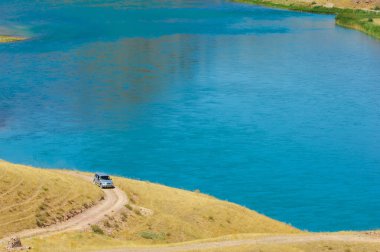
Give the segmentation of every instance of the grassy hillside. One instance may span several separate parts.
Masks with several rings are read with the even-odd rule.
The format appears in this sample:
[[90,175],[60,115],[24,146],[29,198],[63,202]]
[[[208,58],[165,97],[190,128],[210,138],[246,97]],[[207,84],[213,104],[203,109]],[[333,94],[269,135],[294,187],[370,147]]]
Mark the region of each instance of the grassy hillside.
[[20,41],[24,40],[26,39],[22,37],[18,37],[10,36],[0,35],[0,43],[6,43]]
[[[55,234],[47,236],[22,239],[24,245],[32,247],[32,252],[69,251],[91,251],[104,249],[155,245],[164,246],[180,243],[190,244],[208,242],[266,238],[278,234],[301,234],[302,237],[312,235],[314,233],[305,233],[289,225],[271,219],[241,206],[200,193],[187,191],[147,182],[115,177],[114,181],[119,188],[126,192],[130,199],[130,203],[120,212],[104,218],[100,223],[83,231],[75,231]],[[43,219],[42,225],[47,225],[58,221],[68,214],[90,205],[101,197],[102,193],[98,188],[79,178],[57,171],[38,169],[0,161],[0,187],[1,191],[0,204],[0,234],[5,235],[11,232],[38,226],[39,220]],[[259,242],[253,245],[243,245],[216,249],[196,250],[199,251],[340,251],[376,251],[378,244],[338,241],[298,242],[291,243],[265,244]],[[371,232],[376,236],[379,232]],[[3,247],[0,251],[5,251]]]
[[187,191],[156,184],[122,178],[115,178],[116,185],[126,192],[134,205],[149,209],[154,213],[151,215],[138,212],[138,208],[129,206],[134,213],[126,218],[124,223],[118,223],[119,228],[112,234],[117,238],[138,241],[153,242],[181,242],[200,239],[212,238],[229,234],[248,233],[298,233],[300,231],[286,224],[274,220],[243,207],[229,202],[219,200],[213,197],[200,193]]
[[0,238],[5,237],[15,232],[27,229],[50,225],[64,220],[89,207],[99,200],[103,194],[101,190],[89,183],[81,179],[50,170],[33,168],[26,166],[16,165],[0,160]]
[[302,233],[301,231],[289,225],[274,220],[243,207],[229,202],[219,200],[215,198],[201,193],[182,190],[147,182],[117,177],[113,177],[115,184],[121,189],[126,192],[131,201],[122,212],[107,217],[94,228],[81,232],[73,232],[52,235],[48,237],[25,239],[24,244],[32,247],[34,252],[45,252],[54,250],[65,251],[82,251],[130,246],[149,245],[162,245],[183,242],[195,242],[201,239],[205,241],[213,240],[241,238],[243,233],[249,233],[249,237],[257,235],[268,235],[282,233]]

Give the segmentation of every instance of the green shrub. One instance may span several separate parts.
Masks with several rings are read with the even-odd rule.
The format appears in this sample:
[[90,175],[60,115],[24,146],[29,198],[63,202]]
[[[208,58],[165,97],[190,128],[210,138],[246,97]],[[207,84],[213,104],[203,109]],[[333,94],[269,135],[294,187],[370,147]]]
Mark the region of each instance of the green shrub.
[[164,240],[166,237],[167,236],[163,233],[157,233],[150,231],[144,231],[140,233],[140,236],[145,239],[158,240]]
[[368,22],[373,22],[373,18],[371,17],[369,17],[368,20]]
[[99,234],[103,235],[104,233],[104,231],[97,225],[92,225],[91,228],[93,232]]
[[133,208],[130,204],[126,204],[125,207],[130,210],[133,210]]

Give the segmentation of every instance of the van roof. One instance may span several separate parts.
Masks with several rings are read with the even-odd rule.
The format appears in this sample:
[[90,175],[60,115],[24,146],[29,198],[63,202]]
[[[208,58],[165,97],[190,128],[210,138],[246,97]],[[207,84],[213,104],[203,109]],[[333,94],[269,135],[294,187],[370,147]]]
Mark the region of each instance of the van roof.
[[108,174],[99,172],[94,173],[99,176],[110,176]]

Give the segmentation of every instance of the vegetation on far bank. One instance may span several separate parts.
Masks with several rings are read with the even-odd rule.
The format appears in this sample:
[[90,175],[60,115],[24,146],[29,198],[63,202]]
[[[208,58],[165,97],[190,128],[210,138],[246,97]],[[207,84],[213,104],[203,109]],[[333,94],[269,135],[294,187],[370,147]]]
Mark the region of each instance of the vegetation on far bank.
[[337,24],[344,27],[358,30],[377,38],[380,39],[380,23],[377,21],[380,20],[380,14],[362,13],[345,13],[341,14],[336,15],[336,24]]
[[237,2],[253,4],[276,8],[286,9],[296,11],[307,12],[321,14],[327,14],[336,15],[336,24],[344,27],[353,29],[361,31],[376,38],[380,39],[380,7],[376,7],[372,10],[368,10],[347,8],[340,8],[332,6],[327,7],[320,5],[315,1],[311,2],[298,2],[292,1],[286,2],[275,0],[271,1],[261,0],[233,0]]

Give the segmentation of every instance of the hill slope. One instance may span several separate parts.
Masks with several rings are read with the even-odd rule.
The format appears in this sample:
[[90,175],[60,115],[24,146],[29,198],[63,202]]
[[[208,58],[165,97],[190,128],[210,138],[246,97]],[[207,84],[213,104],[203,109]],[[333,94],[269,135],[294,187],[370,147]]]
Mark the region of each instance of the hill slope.
[[[136,244],[146,244],[169,243],[189,241],[243,233],[299,233],[302,232],[286,224],[271,219],[251,210],[229,202],[219,200],[204,194],[177,189],[157,184],[123,178],[114,177],[115,184],[129,196],[130,204],[126,205],[123,210],[111,216],[107,216],[97,224],[105,233],[104,238],[108,238],[123,242],[127,241]],[[75,214],[91,206],[101,198],[103,194],[101,190],[79,176],[75,177],[58,170],[41,169],[0,161],[0,238],[25,229],[29,229],[41,226],[47,226],[62,221]],[[89,229],[82,233],[81,245],[86,246],[86,241],[93,242],[85,237],[93,237],[93,230]],[[45,242],[49,240],[45,237],[39,246],[44,247]],[[59,234],[54,237],[69,237],[63,234]],[[71,241],[65,240],[65,244],[75,244]]]
[[[97,250],[114,252],[123,251],[246,251],[258,250],[269,251],[376,251],[380,241],[379,232],[347,233],[306,233],[288,225],[269,218],[241,206],[214,198],[204,194],[177,189],[157,184],[118,177],[114,177],[115,185],[129,196],[130,201],[124,208],[106,215],[95,225],[84,230],[57,233],[46,236],[23,239],[23,244],[32,247],[32,251],[38,252],[53,251],[80,251]],[[0,232],[3,236],[15,231],[32,228],[38,225],[48,225],[60,220],[69,214],[84,209],[103,197],[102,191],[88,182],[90,174],[80,173],[76,176],[69,175],[72,173],[55,170],[44,170],[0,161]],[[141,247],[138,245],[154,245]],[[83,213],[91,212],[94,208]]]
[[0,238],[22,230],[50,225],[67,219],[88,208],[101,199],[103,194],[101,190],[82,179],[71,176],[65,175],[57,171],[51,170],[33,168],[26,166],[13,164],[0,160]]
[[[272,219],[244,207],[200,193],[187,191],[152,183],[116,177],[114,178],[116,185],[127,193],[134,205],[152,210],[153,215],[147,214],[131,214],[123,224],[118,223],[119,229],[112,233],[115,237],[130,240],[140,240],[160,242],[180,242],[201,239],[211,238],[225,235],[243,233],[299,233],[300,231],[288,225]],[[136,206],[134,210],[136,213]]]

